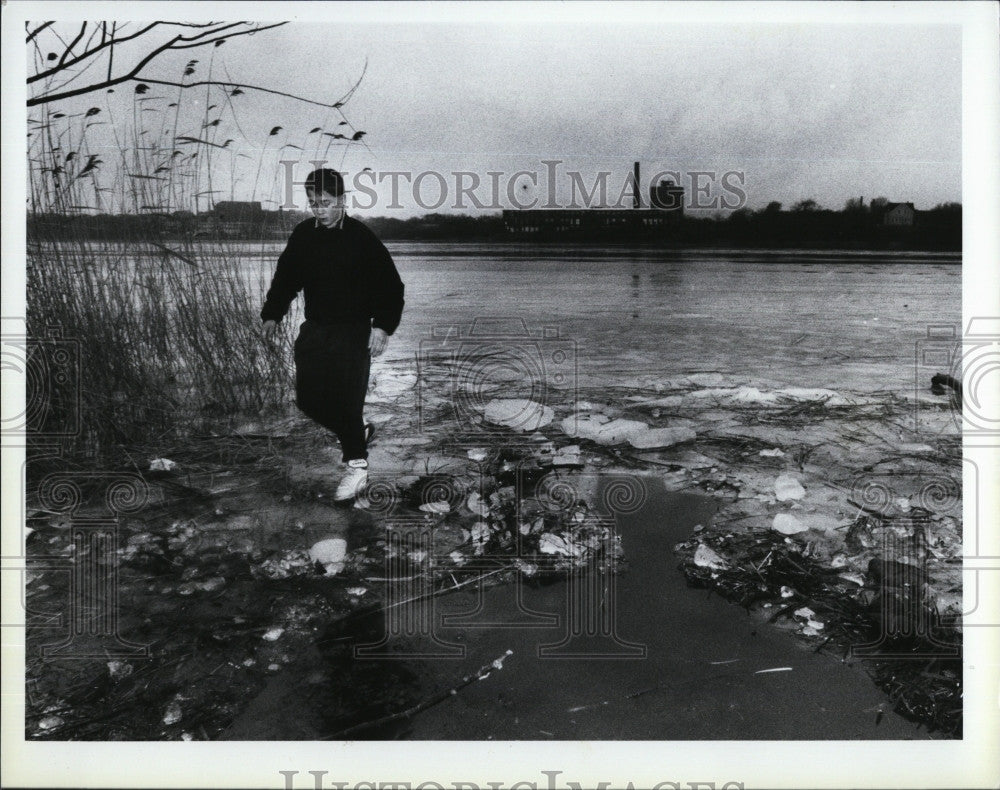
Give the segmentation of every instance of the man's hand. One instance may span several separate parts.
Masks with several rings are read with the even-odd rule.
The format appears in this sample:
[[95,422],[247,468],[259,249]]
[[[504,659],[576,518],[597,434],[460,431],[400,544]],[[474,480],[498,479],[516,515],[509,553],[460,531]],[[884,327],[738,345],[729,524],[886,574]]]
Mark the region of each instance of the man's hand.
[[275,337],[277,330],[277,322],[273,320],[268,320],[263,323],[262,332],[265,339],[271,340]]
[[370,334],[368,345],[369,350],[373,357],[378,357],[383,353],[387,345],[388,337],[385,331],[377,327],[373,327]]

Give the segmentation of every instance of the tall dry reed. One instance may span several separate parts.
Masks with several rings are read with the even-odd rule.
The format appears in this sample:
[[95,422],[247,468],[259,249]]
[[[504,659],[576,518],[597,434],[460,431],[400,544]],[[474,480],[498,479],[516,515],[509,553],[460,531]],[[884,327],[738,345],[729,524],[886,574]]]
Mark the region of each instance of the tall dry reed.
[[[121,457],[121,451],[134,446],[170,446],[193,433],[218,430],[236,421],[284,410],[289,400],[290,343],[287,334],[270,344],[261,338],[259,309],[275,255],[260,256],[260,245],[251,241],[201,240],[179,234],[177,224],[152,221],[111,242],[68,237],[59,221],[82,213],[102,217],[125,211],[168,219],[174,212],[197,212],[210,206],[215,194],[212,158],[249,156],[223,134],[239,137],[233,90],[214,87],[197,102],[194,116],[183,111],[186,91],[156,96],[147,85],[136,85],[130,119],[107,103],[74,113],[46,106],[29,119],[30,212],[45,221],[29,223],[27,262],[27,322],[29,341],[56,331],[79,353],[78,432],[62,447],[63,454],[110,461]],[[267,146],[257,149],[257,171],[271,169],[270,183],[276,183],[277,161],[266,168]],[[41,381],[29,395],[36,399],[66,397]],[[66,404],[44,403],[42,411],[56,412]],[[194,74],[196,60],[185,67],[184,79]],[[280,240],[270,239],[272,253],[280,249]]]

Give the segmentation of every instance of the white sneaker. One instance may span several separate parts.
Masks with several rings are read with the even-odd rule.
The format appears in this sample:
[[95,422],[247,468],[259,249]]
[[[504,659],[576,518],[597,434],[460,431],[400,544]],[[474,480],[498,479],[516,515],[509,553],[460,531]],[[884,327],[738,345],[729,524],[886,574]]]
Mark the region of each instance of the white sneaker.
[[347,472],[339,483],[334,497],[335,501],[347,501],[356,497],[367,483],[368,469],[367,461],[363,459],[355,459],[348,462]]

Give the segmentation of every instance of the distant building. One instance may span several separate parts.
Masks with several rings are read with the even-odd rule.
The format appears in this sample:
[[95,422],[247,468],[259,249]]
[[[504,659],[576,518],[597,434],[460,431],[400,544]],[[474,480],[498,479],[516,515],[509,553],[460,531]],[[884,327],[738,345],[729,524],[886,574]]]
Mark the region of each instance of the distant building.
[[613,230],[652,230],[674,225],[680,217],[680,213],[654,209],[553,209],[503,210],[503,220],[505,228],[510,233],[559,233]]
[[277,236],[287,233],[287,224],[295,218],[288,212],[264,210],[261,203],[257,201],[218,201],[210,211],[197,215],[194,219],[194,232],[196,236],[223,238],[255,238]]
[[676,211],[679,215],[683,215],[683,208],[685,191],[683,186],[677,185],[670,179],[665,179],[650,187],[650,207],[656,209]]
[[887,226],[904,227],[913,227],[916,214],[914,204],[910,202],[905,203],[888,203],[882,216],[882,224]]
[[592,208],[572,209],[524,209],[503,211],[503,223],[507,232],[518,234],[540,234],[545,235],[622,233],[626,232],[641,235],[657,235],[659,231],[678,225],[683,218],[685,188],[668,179],[663,180],[649,188],[649,208],[643,208],[641,198],[639,165],[636,161],[633,174],[633,207],[626,209]]

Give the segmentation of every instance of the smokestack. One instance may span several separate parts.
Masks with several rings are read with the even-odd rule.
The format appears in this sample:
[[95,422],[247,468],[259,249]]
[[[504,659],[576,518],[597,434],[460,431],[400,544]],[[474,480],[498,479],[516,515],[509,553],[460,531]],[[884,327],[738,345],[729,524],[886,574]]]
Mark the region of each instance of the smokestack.
[[634,164],[634,169],[633,173],[634,177],[634,208],[637,209],[641,208],[640,168],[640,164],[637,160]]

